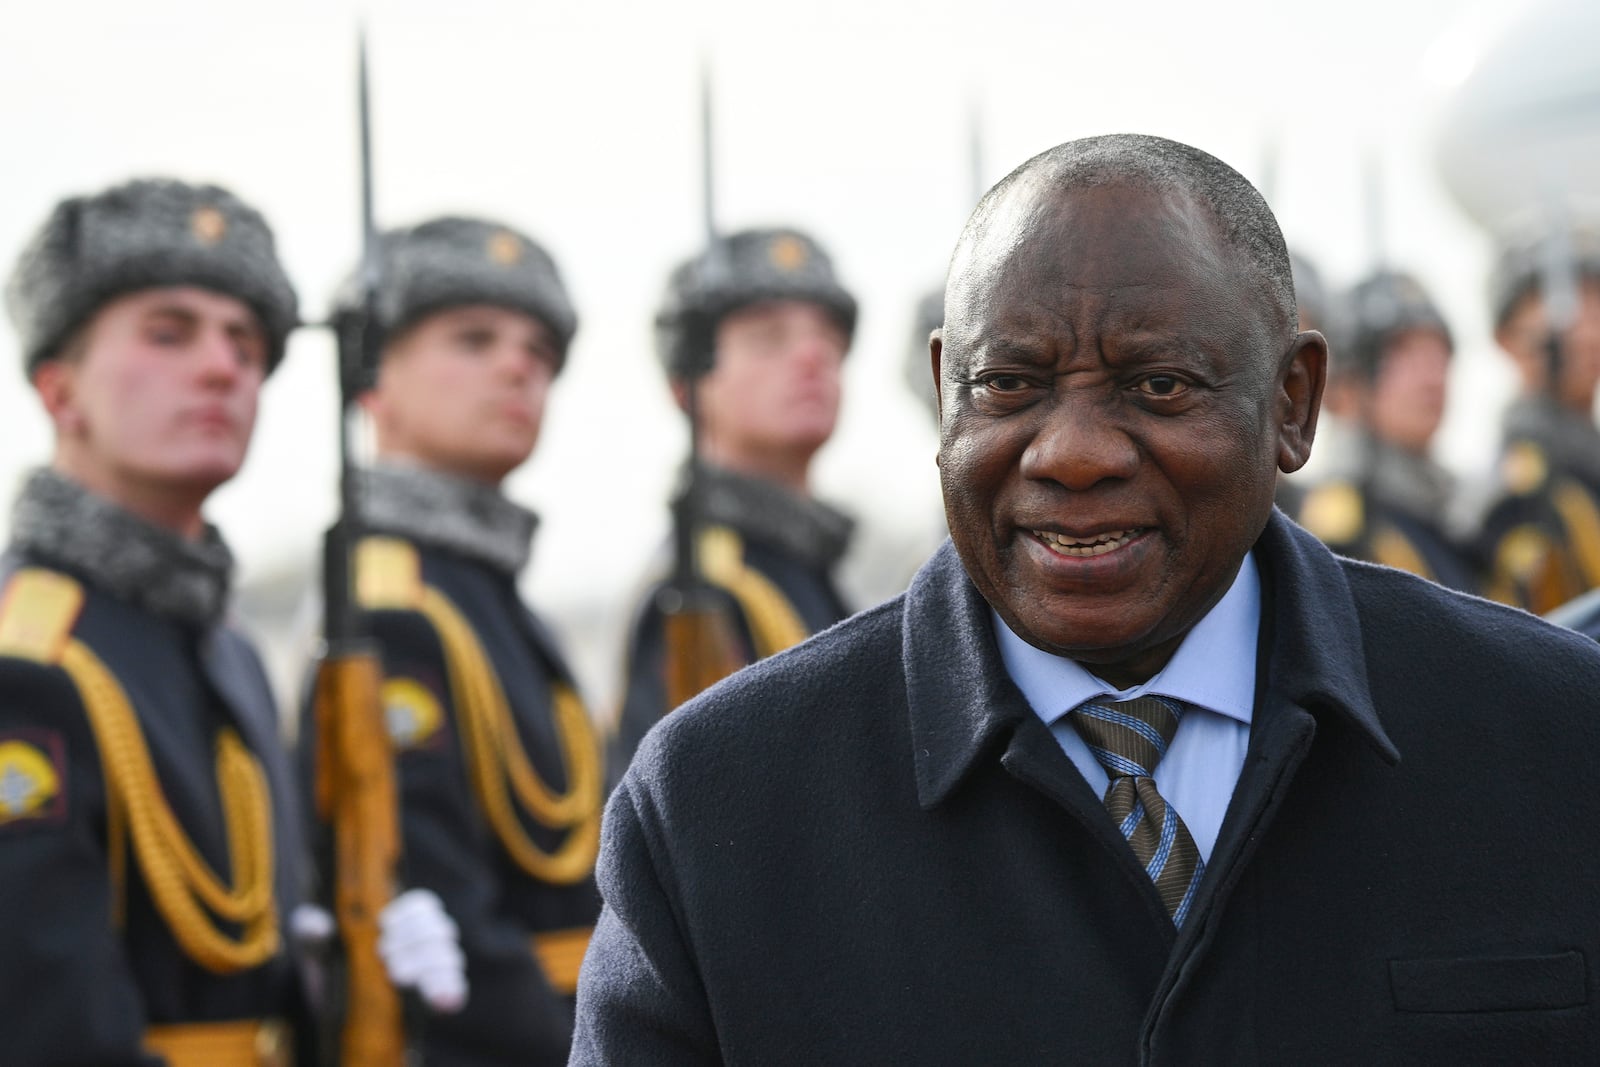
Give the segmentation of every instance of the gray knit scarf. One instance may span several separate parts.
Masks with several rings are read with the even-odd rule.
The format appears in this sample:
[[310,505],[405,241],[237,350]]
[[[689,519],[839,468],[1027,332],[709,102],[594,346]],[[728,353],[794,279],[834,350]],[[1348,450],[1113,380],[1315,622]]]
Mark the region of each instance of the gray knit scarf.
[[532,512],[510,501],[495,487],[413,465],[384,462],[359,472],[358,497],[362,522],[371,532],[390,534],[472,559],[510,576],[516,576],[528,562],[539,518]]
[[745,537],[774,546],[816,569],[825,570],[835,565],[847,549],[855,524],[853,518],[822,502],[800,495],[776,484],[718,468],[705,467],[701,484],[701,520],[729,525]]
[[1506,440],[1526,439],[1534,442],[1545,451],[1553,470],[1571,472],[1590,485],[1600,485],[1600,431],[1588,416],[1568,410],[1542,395],[1520,397],[1509,406],[1503,419]]
[[234,558],[217,529],[207,524],[198,542],[147,521],[52,470],[44,468],[30,475],[15,503],[12,518],[12,544],[24,552],[74,574],[112,597],[163,617],[206,627],[220,619],[227,606]]
[[1421,521],[1436,524],[1442,522],[1451,504],[1455,486],[1453,476],[1431,458],[1370,438],[1367,446],[1374,450],[1370,462],[1370,489],[1375,499]]

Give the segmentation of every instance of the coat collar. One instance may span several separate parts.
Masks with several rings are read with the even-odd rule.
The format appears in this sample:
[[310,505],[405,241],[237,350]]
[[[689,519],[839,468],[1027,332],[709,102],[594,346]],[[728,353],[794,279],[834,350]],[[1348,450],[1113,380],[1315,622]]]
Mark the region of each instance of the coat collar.
[[[949,540],[917,574],[903,602],[903,652],[919,802],[927,810],[942,802],[984,756],[1003,747],[1020,722],[1032,713],[1004,669],[989,621],[989,606],[969,579]],[[1387,763],[1397,763],[1399,754],[1383,729],[1372,701],[1357,607],[1341,563],[1315,539],[1275,510],[1254,549],[1264,573],[1263,613],[1269,620],[1263,650],[1269,659],[1255,698],[1258,710],[1267,698],[1344,718]]]

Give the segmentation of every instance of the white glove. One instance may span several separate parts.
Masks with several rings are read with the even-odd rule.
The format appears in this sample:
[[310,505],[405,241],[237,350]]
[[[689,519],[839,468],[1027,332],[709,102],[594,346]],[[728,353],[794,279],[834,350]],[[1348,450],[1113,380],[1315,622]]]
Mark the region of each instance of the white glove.
[[415,988],[432,1010],[443,1013],[457,1013],[466,1005],[468,991],[464,955],[460,947],[458,926],[445,910],[437,895],[428,889],[411,889],[397,896],[380,913],[378,951],[392,982],[399,988]]

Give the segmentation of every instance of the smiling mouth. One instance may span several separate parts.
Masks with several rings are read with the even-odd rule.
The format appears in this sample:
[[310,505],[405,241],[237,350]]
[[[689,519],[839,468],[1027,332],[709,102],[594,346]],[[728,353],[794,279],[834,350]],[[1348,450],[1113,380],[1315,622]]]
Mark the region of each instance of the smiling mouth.
[[1091,537],[1079,538],[1051,531],[1037,530],[1030,531],[1033,536],[1051,549],[1064,555],[1082,557],[1100,556],[1124,547],[1143,532],[1143,528],[1131,528],[1124,530],[1108,531]]

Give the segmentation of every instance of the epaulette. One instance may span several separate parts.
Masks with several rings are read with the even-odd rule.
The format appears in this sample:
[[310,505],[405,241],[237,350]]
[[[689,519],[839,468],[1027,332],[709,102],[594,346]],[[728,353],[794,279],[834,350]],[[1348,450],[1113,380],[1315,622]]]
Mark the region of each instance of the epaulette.
[[1511,495],[1526,496],[1539,491],[1549,479],[1549,465],[1543,450],[1540,446],[1529,440],[1514,441],[1506,450],[1499,461],[1499,472],[1502,483]]
[[362,538],[356,549],[354,562],[357,603],[368,610],[415,610],[422,598],[423,588],[420,557],[414,545],[398,538],[376,537]]
[[31,660],[52,665],[59,663],[83,606],[84,592],[79,582],[61,573],[41,568],[28,567],[16,571],[7,582],[0,596],[0,655]]
[[1361,494],[1355,486],[1345,481],[1332,481],[1314,487],[1307,492],[1301,506],[1298,521],[1304,528],[1326,544],[1344,545],[1356,542],[1365,531],[1366,519]]

